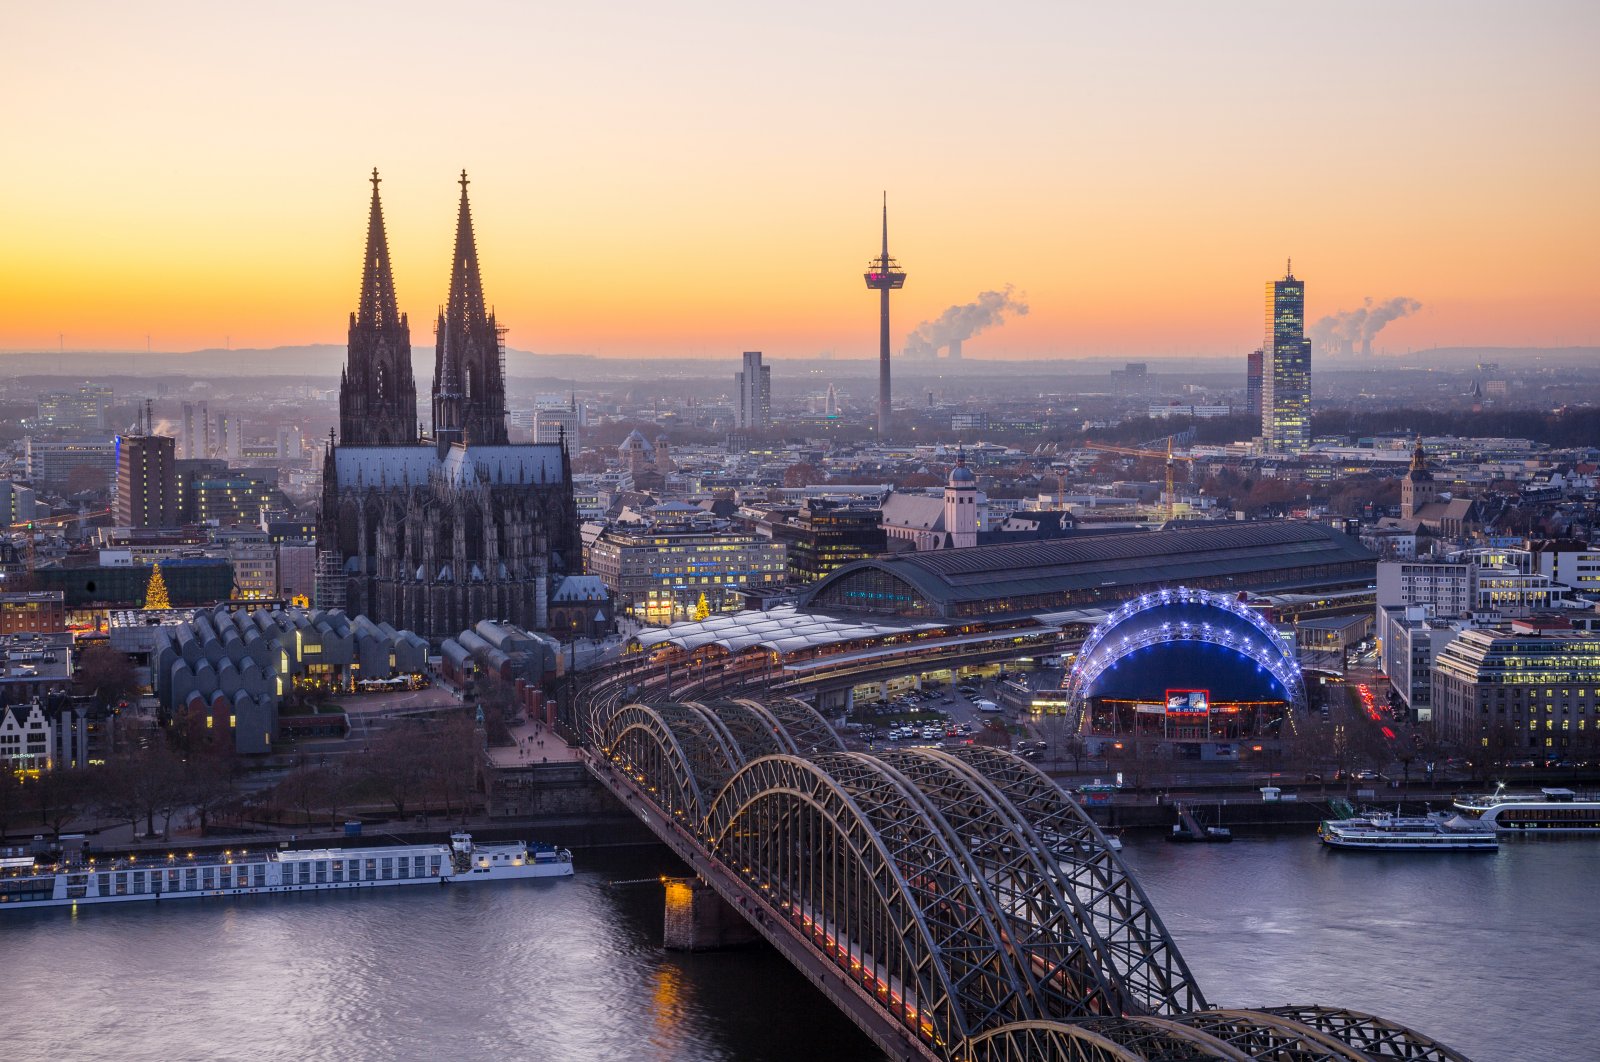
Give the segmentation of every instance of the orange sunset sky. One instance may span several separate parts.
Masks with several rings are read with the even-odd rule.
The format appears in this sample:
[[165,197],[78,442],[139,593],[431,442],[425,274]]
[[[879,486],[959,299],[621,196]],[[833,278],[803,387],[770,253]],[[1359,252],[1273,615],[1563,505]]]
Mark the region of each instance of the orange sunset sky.
[[1543,2],[1058,3],[560,3],[12,4],[6,19],[0,193],[0,350],[157,349],[340,342],[357,293],[371,167],[379,167],[399,296],[420,345],[445,290],[459,169],[468,169],[486,289],[516,349],[613,355],[869,355],[876,350],[876,306],[860,275],[877,244],[879,190],[890,190],[891,247],[911,276],[895,304],[895,344],[922,318],[1010,282],[1033,311],[969,343],[967,357],[1228,354],[1259,344],[1263,286],[1292,254],[1313,318],[1375,297],[1412,296],[1425,308],[1382,333],[1380,348],[1600,343],[1600,4]]

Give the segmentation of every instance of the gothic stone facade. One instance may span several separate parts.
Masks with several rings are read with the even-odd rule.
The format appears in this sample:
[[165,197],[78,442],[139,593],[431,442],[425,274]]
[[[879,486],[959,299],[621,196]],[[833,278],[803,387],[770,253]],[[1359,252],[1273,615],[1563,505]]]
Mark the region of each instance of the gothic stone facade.
[[320,547],[336,565],[343,609],[439,640],[485,619],[504,620],[532,630],[548,629],[551,577],[578,572],[582,561],[568,456],[564,444],[507,444],[497,326],[483,299],[464,174],[449,298],[439,320],[431,436],[419,437],[415,427],[415,387],[408,358],[394,355],[410,346],[404,316],[398,313],[375,177],[361,300],[352,322],[348,361],[341,384],[341,423],[338,444],[330,443],[324,469]]

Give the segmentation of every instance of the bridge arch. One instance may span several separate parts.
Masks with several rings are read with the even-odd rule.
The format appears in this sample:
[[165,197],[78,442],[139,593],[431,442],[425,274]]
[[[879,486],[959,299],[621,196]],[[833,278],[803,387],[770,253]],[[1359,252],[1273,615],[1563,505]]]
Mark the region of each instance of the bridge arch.
[[710,848],[751,886],[779,916],[795,925],[852,980],[922,1040],[940,1049],[963,1042],[982,1027],[1029,1015],[1031,1007],[1011,961],[1002,951],[966,868],[949,847],[948,836],[871,756],[839,752],[814,761],[792,756],[768,756],[746,765],[719,794],[706,821]]
[[883,758],[902,772],[954,824],[965,847],[970,850],[984,879],[1005,896],[1003,931],[1011,946],[1024,956],[1026,969],[1037,986],[1041,1016],[1063,1020],[1149,1009],[1124,988],[1116,955],[1094,931],[1090,915],[1064,885],[1052,849],[1060,837],[1048,830],[1038,830],[998,791],[965,761],[935,750],[913,748],[885,753]]
[[704,702],[708,711],[716,715],[741,750],[744,762],[772,754],[800,754],[800,749],[781,721],[760,701],[750,698],[721,698]]
[[1207,1007],[1205,997],[1145,893],[1106,842],[1104,835],[1080,805],[1068,798],[1054,781],[1029,762],[1002,750],[974,745],[952,749],[948,754],[971,765],[986,783],[1005,798],[1051,848],[1066,896],[1085,920],[1087,930],[1104,941],[1104,956],[1119,983],[1123,1008],[1161,1014],[1180,1013]]
[[1133,1053],[1115,1042],[1080,1026],[1058,1021],[1028,1021],[1013,1023],[981,1034],[968,1043],[961,1062],[1037,1062],[1043,1058],[1053,1062],[1145,1062],[1145,1056]]
[[716,784],[720,778],[730,777],[739,765],[725,743],[694,706],[674,704],[654,706],[630,701],[599,720],[598,744],[603,755],[635,781],[662,812],[697,829],[709,805],[705,783]]
[[1240,603],[1235,596],[1196,588],[1178,587],[1149,592],[1118,607],[1088,635],[1064,681],[1068,701],[1081,705],[1089,700],[1103,676],[1132,654],[1157,646],[1208,645],[1218,647],[1237,659],[1254,663],[1284,693],[1284,698],[1294,709],[1306,709],[1306,693],[1295,647],[1257,611]]

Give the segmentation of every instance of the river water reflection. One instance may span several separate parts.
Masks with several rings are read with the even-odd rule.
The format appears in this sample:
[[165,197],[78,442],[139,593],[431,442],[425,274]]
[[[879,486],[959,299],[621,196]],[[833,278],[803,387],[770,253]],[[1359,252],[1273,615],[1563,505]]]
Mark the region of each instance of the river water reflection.
[[[660,949],[661,891],[651,878],[675,867],[663,851],[581,854],[575,879],[450,889],[408,888],[363,893],[7,913],[0,921],[0,956],[8,973],[4,1056],[11,1060],[107,1056],[126,1060],[399,1059],[468,1058],[773,1062],[881,1058],[860,1034],[780,958],[765,948],[710,955],[671,954]],[[1212,1001],[1227,1005],[1322,1001],[1373,1011],[1413,1025],[1483,1062],[1555,1062],[1600,1057],[1589,1044],[1594,984],[1600,983],[1600,956],[1589,908],[1600,849],[1591,842],[1508,844],[1496,855],[1381,855],[1325,851],[1304,835],[1194,847],[1135,840],[1125,851]]]

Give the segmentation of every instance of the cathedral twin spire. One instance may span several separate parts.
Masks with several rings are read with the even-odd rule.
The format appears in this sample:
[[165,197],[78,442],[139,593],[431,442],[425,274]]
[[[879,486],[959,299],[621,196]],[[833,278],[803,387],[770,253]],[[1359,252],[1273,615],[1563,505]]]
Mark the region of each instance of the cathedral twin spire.
[[[408,321],[398,309],[378,187],[381,179],[375,169],[371,178],[373,189],[359,306],[351,316],[348,361],[341,384],[340,442],[345,445],[415,445],[419,440]],[[463,170],[455,249],[448,298],[438,317],[433,402],[433,437],[441,446],[460,441],[499,445],[507,442],[500,331],[484,300],[467,192],[468,180]]]
[[375,167],[369,180],[373,187],[360,302],[356,317],[359,323],[376,327],[390,327],[400,322],[379,192],[380,177]]
[[500,344],[500,331],[484,299],[467,189],[469,182],[464,170],[460,177],[461,194],[449,293],[436,322],[436,367],[433,395],[434,437],[441,445],[458,440],[490,445],[506,443],[503,371]]
[[350,315],[347,364],[340,385],[340,442],[347,445],[404,445],[417,443],[416,395],[408,320],[398,309],[379,192],[380,179],[375,169],[371,178],[373,188],[360,298],[357,310]]

